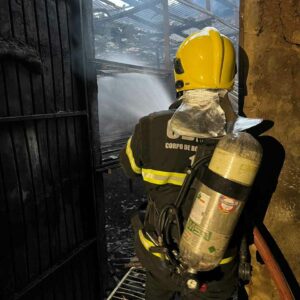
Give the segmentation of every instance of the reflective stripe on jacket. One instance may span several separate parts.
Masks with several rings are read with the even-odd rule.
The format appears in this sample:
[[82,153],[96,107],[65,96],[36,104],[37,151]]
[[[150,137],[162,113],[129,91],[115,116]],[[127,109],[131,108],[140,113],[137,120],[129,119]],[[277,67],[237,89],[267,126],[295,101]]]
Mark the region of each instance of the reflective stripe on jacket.
[[[180,136],[175,134],[168,126],[170,118],[171,118],[175,110],[169,110],[151,114],[141,119],[136,126],[133,134],[120,154],[120,162],[126,174],[132,178],[137,177],[141,177],[145,183],[145,187],[158,212],[164,205],[174,203],[186,176],[187,168],[191,166],[198,148],[206,155],[212,153],[216,143],[216,139],[203,139]],[[184,219],[190,208],[190,202],[184,203],[183,212]]]
[[169,184],[167,183],[181,186],[186,176],[186,173],[170,172],[164,171],[151,169],[139,168],[136,164],[131,146],[131,140],[132,138],[130,137],[127,143],[126,148],[126,154],[133,172],[137,174],[142,174],[143,180],[158,185]]
[[141,119],[135,128],[134,134],[129,139],[125,148],[121,151],[120,158],[121,163],[127,174],[131,177],[141,175],[144,181],[156,185],[163,185],[168,184],[181,186],[186,176],[186,168],[190,166],[199,144],[201,144],[206,140],[179,136],[170,130],[168,123],[174,111],[170,110],[152,114]]

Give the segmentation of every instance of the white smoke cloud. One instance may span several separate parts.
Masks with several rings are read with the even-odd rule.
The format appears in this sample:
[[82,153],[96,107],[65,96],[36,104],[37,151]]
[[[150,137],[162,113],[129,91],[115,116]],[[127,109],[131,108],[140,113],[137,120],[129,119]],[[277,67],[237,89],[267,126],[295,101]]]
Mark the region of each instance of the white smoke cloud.
[[164,85],[157,77],[151,75],[132,73],[125,73],[112,76],[108,76],[98,77],[98,103],[100,132],[102,137],[106,137],[120,135],[127,133],[132,132],[134,126],[140,118],[153,112],[167,109],[173,100]]

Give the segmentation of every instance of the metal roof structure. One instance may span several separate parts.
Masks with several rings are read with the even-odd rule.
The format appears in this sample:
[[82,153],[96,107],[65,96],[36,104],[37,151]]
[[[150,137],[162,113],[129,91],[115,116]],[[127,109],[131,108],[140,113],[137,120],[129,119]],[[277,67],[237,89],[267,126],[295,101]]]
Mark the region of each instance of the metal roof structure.
[[[95,43],[95,51],[96,55],[94,63],[99,78],[110,76],[114,78],[122,73],[133,73],[149,75],[154,75],[163,80],[171,77],[173,73],[171,63],[180,44],[188,35],[207,26],[213,26],[217,28],[224,34],[230,37],[237,46],[239,29],[237,21],[238,7],[239,0],[93,0]],[[106,131],[102,127],[102,160],[101,165],[97,166],[97,170],[101,171],[118,166],[118,152],[126,141],[127,132],[123,132],[121,138],[113,137],[111,142],[111,132],[106,136]],[[229,96],[236,112],[238,103],[238,86],[237,81]],[[102,117],[106,114],[105,106],[101,105]],[[105,101],[102,90],[101,101],[102,105]],[[139,86],[143,89],[143,83],[139,81]],[[112,98],[120,96],[116,94],[111,94]],[[115,118],[110,122],[116,122]]]
[[237,44],[238,34],[238,0],[93,0],[96,59],[97,58],[104,60],[150,67],[160,69],[167,69],[179,45],[189,34],[206,26],[212,26],[217,28],[224,34],[228,36]]

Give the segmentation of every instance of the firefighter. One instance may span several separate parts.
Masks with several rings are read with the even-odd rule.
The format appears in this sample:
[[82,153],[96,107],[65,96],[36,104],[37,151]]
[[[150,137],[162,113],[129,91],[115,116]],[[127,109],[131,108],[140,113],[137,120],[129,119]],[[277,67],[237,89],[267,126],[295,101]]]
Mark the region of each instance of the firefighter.
[[[162,240],[162,210],[169,205],[173,204],[181,190],[186,174],[187,169],[192,166],[197,152],[197,159],[211,155],[219,139],[232,129],[237,119],[228,99],[228,91],[233,87],[236,70],[235,57],[235,51],[232,42],[213,27],[207,27],[185,39],[178,49],[174,63],[175,86],[180,98],[172,104],[169,110],[153,113],[140,119],[127,143],[126,147],[120,152],[120,162],[126,174],[132,178],[139,176],[143,179],[148,196],[146,212],[141,223],[137,222],[135,246],[137,255],[147,271],[146,284],[146,299],[153,300],[173,299],[176,294],[181,293],[181,299],[234,299],[238,284],[238,263],[237,254],[240,234],[238,229],[233,236],[223,258],[218,267],[210,271],[204,272],[195,275],[200,283],[196,288],[187,286],[184,276],[172,261],[177,261],[173,254],[178,246],[180,237],[175,222],[171,222],[170,234],[171,238],[165,244]],[[192,204],[193,188],[178,210],[177,220],[181,226],[186,223]]]

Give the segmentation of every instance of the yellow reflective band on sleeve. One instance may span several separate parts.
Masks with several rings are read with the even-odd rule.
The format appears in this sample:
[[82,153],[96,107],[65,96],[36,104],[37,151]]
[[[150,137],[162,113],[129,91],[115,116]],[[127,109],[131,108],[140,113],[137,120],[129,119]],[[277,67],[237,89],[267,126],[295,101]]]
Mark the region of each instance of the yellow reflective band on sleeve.
[[[143,231],[140,229],[138,232],[139,238],[141,242],[145,249],[155,256],[156,256],[162,259],[166,259],[165,255],[162,254],[157,252],[152,252],[151,253],[150,248],[155,246],[155,244],[151,241],[147,239],[144,235]],[[222,259],[220,263],[218,263],[222,265],[225,264],[230,263],[235,257],[235,255]]]
[[220,265],[225,264],[226,264],[232,261],[235,257],[236,256],[233,256],[229,257],[222,259],[220,263],[218,264],[222,264]]
[[149,182],[153,184],[161,185],[168,184],[172,184],[180,186],[182,185],[186,176],[186,173],[169,172],[150,169],[143,169],[138,167],[135,161],[131,147],[131,136],[128,140],[126,147],[126,154],[129,160],[130,165],[133,171],[138,174],[142,174],[143,178],[143,180]]
[[170,184],[179,185],[180,187],[183,183],[186,176],[186,174],[184,173],[169,172],[156,170],[150,169],[142,169],[142,174],[144,181],[159,185]]
[[140,174],[142,173],[141,167],[140,169],[136,164],[135,161],[131,147],[131,136],[128,140],[126,147],[126,154],[128,158],[132,169],[135,173]]
[[[138,231],[139,237],[139,238],[142,244],[146,250],[150,252],[150,250],[149,249],[154,246],[156,245],[151,241],[146,238],[143,233],[141,229]],[[163,259],[163,255],[160,253],[155,252],[151,252],[153,255],[158,257],[162,259]]]

